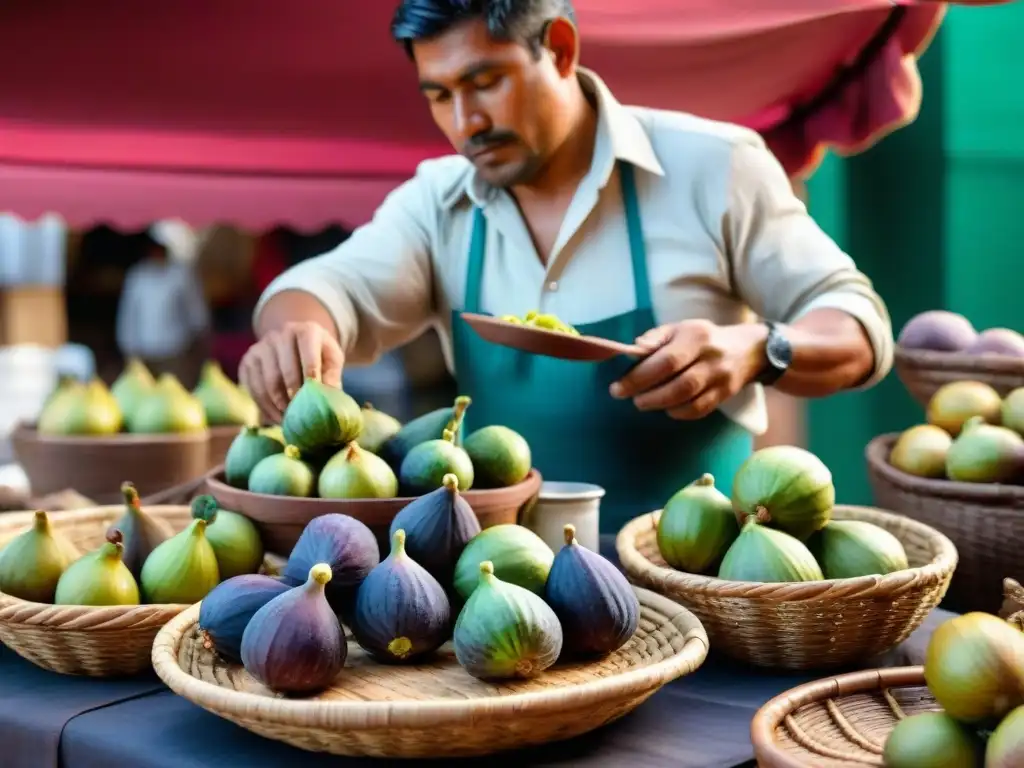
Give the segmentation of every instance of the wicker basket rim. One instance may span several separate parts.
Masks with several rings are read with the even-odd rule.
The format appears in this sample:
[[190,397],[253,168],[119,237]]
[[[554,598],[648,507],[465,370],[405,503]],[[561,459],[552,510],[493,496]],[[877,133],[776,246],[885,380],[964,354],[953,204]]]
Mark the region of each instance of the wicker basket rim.
[[22,422],[16,425],[11,434],[11,442],[31,443],[49,445],[78,446],[116,446],[135,447],[152,445],[205,443],[209,441],[211,434],[210,429],[190,433],[146,434],[119,433],[111,435],[89,436],[77,435],[43,435],[37,431],[34,424]]
[[921,478],[904,472],[892,466],[888,460],[893,445],[899,437],[901,433],[886,433],[876,437],[869,442],[865,450],[866,459],[872,472],[885,479],[888,483],[905,491],[919,495],[945,499],[960,500],[974,504],[989,502],[999,502],[999,506],[1012,506],[1019,505],[1024,512],[1024,486],[997,484],[970,483],[939,479]]
[[874,508],[854,505],[837,505],[832,512],[836,519],[857,519],[869,521],[890,520],[916,532],[932,543],[933,557],[929,563],[879,576],[865,576],[855,578],[783,583],[733,582],[714,577],[687,573],[653,563],[636,548],[636,539],[639,534],[653,529],[659,510],[634,518],[622,528],[616,539],[616,547],[620,561],[627,569],[647,574],[670,589],[701,593],[716,598],[739,598],[779,603],[831,599],[890,597],[931,584],[939,584],[954,571],[958,558],[957,551],[950,539],[935,529],[912,519]]
[[[148,604],[100,607],[46,604],[23,600],[0,591],[0,622],[10,625],[14,624],[38,627],[47,627],[69,631],[84,630],[94,631],[136,628],[148,625],[160,625],[187,608],[189,604]],[[104,518],[112,512],[121,512],[124,505],[106,505],[90,508],[60,511],[48,513],[51,525],[57,526],[64,521],[88,522],[96,518]],[[30,511],[5,514],[0,519],[0,535],[31,523],[35,513]],[[191,513],[188,505],[152,505],[145,511],[156,513],[164,512]]]
[[897,346],[894,351],[895,362],[909,367],[916,368],[967,372],[975,372],[983,374],[1006,374],[1024,377],[1024,359],[998,355],[976,355],[961,353],[906,349]]
[[280,724],[310,728],[331,728],[422,727],[464,721],[468,718],[506,716],[529,711],[534,714],[550,711],[554,713],[596,701],[650,690],[697,669],[705,660],[709,647],[707,635],[699,619],[691,612],[674,601],[643,588],[633,587],[641,602],[667,615],[685,637],[684,646],[668,658],[611,676],[549,690],[465,700],[402,701],[333,701],[279,699],[221,687],[191,676],[178,664],[178,651],[182,640],[197,622],[200,605],[193,606],[170,621],[159,632],[153,646],[152,661],[156,673],[173,692],[203,707],[222,713],[253,716]]
[[925,685],[924,669],[921,665],[857,671],[821,679],[799,685],[772,698],[757,711],[751,722],[751,737],[758,759],[763,760],[768,759],[772,768],[806,768],[806,763],[779,749],[776,745],[775,731],[783,721],[803,706],[816,701],[886,688]]

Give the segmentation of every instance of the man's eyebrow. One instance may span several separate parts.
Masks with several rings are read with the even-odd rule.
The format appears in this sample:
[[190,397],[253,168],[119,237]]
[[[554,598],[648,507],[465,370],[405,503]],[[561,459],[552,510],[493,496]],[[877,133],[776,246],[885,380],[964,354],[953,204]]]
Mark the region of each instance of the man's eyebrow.
[[[465,70],[458,76],[457,81],[461,83],[469,81],[480,75],[503,66],[500,62],[488,60],[473,65]],[[447,86],[430,80],[421,80],[419,84],[420,91],[437,90],[445,90]]]

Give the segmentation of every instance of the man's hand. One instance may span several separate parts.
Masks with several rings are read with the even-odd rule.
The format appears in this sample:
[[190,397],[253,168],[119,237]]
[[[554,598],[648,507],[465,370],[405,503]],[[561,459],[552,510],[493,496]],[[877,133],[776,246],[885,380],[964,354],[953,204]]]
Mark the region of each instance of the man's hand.
[[312,322],[286,323],[279,329],[269,332],[246,352],[239,367],[239,380],[249,390],[264,415],[274,423],[280,423],[285,409],[306,378],[314,378],[334,387],[340,387],[344,355],[336,340],[322,325]]
[[735,395],[758,375],[766,363],[765,350],[767,327],[759,323],[719,326],[704,320],[690,320],[653,329],[636,340],[636,344],[651,352],[622,379],[611,386],[611,395],[617,398],[633,398],[636,407],[643,411],[665,410],[671,418],[685,420],[700,419],[710,414],[724,401]]

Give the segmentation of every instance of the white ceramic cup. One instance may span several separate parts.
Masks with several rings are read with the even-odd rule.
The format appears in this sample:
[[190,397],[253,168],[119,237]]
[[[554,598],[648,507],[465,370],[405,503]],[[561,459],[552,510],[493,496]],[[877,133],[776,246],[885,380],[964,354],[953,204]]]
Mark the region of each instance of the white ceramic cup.
[[571,523],[576,529],[576,539],[579,544],[596,552],[599,548],[599,533],[600,503],[606,491],[599,486],[585,483],[573,482],[543,481],[536,504],[527,516],[524,525],[532,530],[556,552],[564,545],[564,526]]

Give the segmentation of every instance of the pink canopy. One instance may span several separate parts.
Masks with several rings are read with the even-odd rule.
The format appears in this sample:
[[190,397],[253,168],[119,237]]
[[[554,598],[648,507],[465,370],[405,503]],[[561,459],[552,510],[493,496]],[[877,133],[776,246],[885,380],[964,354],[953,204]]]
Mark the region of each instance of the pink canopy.
[[[105,222],[127,229],[138,229],[157,219],[177,216],[197,226],[219,221],[258,231],[281,223],[306,230],[337,222],[353,225],[366,220],[388,191],[412,174],[418,161],[450,151],[418,95],[411,66],[389,37],[388,24],[395,2],[341,0],[181,0],[162,4],[122,0],[0,3],[0,72],[0,207],[30,219],[55,210],[76,227]],[[585,65],[599,71],[623,102],[682,110],[747,124],[762,132],[794,176],[811,168],[825,144],[853,152],[916,116],[922,92],[914,59],[941,23],[944,3],[876,0],[577,0]]]

